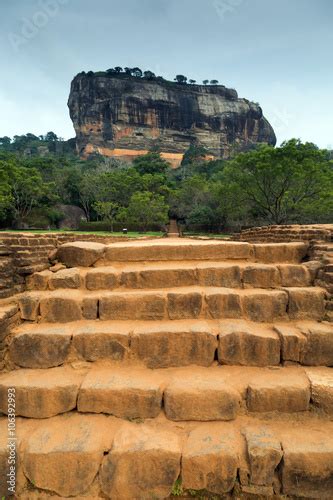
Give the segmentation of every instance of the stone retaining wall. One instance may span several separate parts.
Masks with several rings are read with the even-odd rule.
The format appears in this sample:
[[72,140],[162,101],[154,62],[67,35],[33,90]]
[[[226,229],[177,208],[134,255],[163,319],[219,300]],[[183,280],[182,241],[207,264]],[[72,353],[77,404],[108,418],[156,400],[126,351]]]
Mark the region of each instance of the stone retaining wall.
[[333,237],[333,224],[320,224],[316,225],[275,225],[258,227],[247,229],[240,232],[240,241],[259,242],[279,242],[302,241],[320,240],[321,241],[332,241]]

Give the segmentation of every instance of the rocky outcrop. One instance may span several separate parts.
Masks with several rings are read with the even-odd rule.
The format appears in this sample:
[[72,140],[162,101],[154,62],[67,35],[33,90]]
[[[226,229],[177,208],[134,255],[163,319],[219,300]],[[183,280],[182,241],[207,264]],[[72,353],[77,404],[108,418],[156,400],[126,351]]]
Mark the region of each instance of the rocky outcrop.
[[267,143],[275,145],[276,139],[273,129],[263,115],[262,110],[258,104],[239,98],[236,91],[220,85],[213,86],[187,85],[174,83],[163,80],[150,80],[139,78],[101,74],[90,74],[80,73],[72,82],[68,104],[77,139],[77,148],[80,155],[86,156],[96,151],[106,156],[121,157],[127,159],[143,154],[153,148],[158,148],[164,157],[175,166],[179,165],[184,153],[192,143],[204,146],[211,158],[229,158],[234,151],[244,151],[258,143]]

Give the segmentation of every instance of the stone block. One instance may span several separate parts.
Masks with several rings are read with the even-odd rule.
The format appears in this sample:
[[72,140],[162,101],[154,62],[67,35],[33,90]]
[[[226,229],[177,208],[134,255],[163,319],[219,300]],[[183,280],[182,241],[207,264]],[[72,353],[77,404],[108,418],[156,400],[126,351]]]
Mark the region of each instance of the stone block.
[[45,325],[29,325],[28,328],[23,328],[14,335],[10,344],[9,350],[11,359],[16,365],[27,368],[49,368],[58,366],[64,363],[69,353],[71,341],[71,331],[58,326]]
[[241,444],[237,435],[232,427],[228,423],[214,424],[203,424],[199,427],[191,431],[184,447],[182,459],[182,484],[184,489],[197,490],[205,490],[211,493],[221,495],[230,492],[233,488],[235,484],[237,476],[237,470],[239,466],[239,459],[241,452]]
[[70,243],[66,243],[60,246],[57,251],[57,259],[68,267],[89,267],[96,263],[96,261],[102,258],[106,247],[104,244],[92,242],[72,242]]
[[166,314],[166,296],[162,294],[148,293],[128,293],[124,292],[117,294],[104,294],[100,296],[99,305],[99,315],[101,320],[161,320],[165,318]]
[[305,411],[309,410],[310,394],[310,385],[305,373],[301,370],[287,370],[279,369],[265,372],[250,380],[247,393],[247,407],[250,412],[270,412],[275,411],[289,413]]
[[0,376],[0,412],[7,414],[8,398],[8,388],[15,387],[15,415],[20,416],[37,419],[50,417],[73,410],[76,406],[78,391],[83,377],[75,371],[67,368],[53,368],[46,370],[15,370]]
[[171,432],[166,430],[161,431],[148,428],[143,425],[136,425],[123,428],[116,434],[111,451],[103,460],[99,477],[102,490],[107,497],[122,500],[150,498],[161,500],[170,496],[174,484],[180,473],[181,450],[178,436]]
[[102,359],[106,359],[118,361],[123,360],[127,355],[129,351],[129,333],[128,329],[106,322],[93,322],[91,323],[87,323],[75,329],[73,336],[73,345],[80,357],[87,361],[93,362]]
[[280,291],[275,291],[259,290],[247,290],[241,297],[241,299],[243,314],[249,320],[261,322],[272,322],[279,319],[285,319],[286,315],[288,300],[288,296],[286,292]]
[[220,322],[219,336],[218,359],[221,364],[253,366],[259,366],[278,365],[280,362],[280,341],[277,334],[270,328],[252,324],[243,321],[225,322]]
[[150,368],[161,368],[183,366],[194,364],[202,366],[209,366],[213,363],[217,346],[217,335],[211,332],[209,325],[202,322],[196,325],[191,325],[183,323],[174,322],[167,322],[154,326],[148,325],[135,328],[131,338],[131,349],[133,353],[138,359],[143,361]]
[[168,315],[171,320],[184,319],[194,319],[199,317],[201,312],[202,306],[202,294],[194,292],[190,293],[182,293],[169,293],[167,297],[168,303]]
[[66,269],[59,271],[55,273],[51,273],[51,277],[49,279],[49,286],[51,290],[58,289],[65,289],[69,288],[72,289],[76,289],[80,288],[81,282],[80,274],[79,269],[75,268]]
[[208,289],[205,296],[207,308],[207,317],[210,317],[214,319],[233,318],[241,318],[241,313],[240,298],[239,293],[231,289],[220,289],[217,291],[216,289],[210,290]]
[[157,417],[161,410],[163,390],[164,383],[162,379],[151,372],[147,370],[136,370],[130,369],[126,370],[114,369],[95,369],[90,371],[84,380],[79,393],[78,408],[79,412],[102,413],[111,414],[120,418],[152,418]]
[[180,375],[167,385],[164,395],[164,404],[166,416],[171,420],[180,421],[186,421],[197,420],[201,421],[224,420],[226,421],[235,419],[239,411],[241,398],[239,393],[227,383],[217,374],[211,375],[207,373],[202,374]]

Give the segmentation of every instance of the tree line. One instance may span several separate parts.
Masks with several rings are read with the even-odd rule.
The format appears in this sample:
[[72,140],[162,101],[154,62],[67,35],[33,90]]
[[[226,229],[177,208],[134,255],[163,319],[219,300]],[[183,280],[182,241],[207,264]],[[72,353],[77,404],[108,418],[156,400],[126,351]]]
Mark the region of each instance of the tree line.
[[[128,67],[123,68],[119,66],[115,66],[117,67],[107,69],[105,72],[98,72],[88,71],[87,73],[83,71],[78,74],[83,75],[87,74],[89,76],[99,75],[112,76],[125,76],[137,78],[142,78],[148,80],[165,81],[163,82],[169,81],[160,76],[158,76],[153,72],[149,70],[144,71],[137,67],[132,68]],[[197,84],[197,81],[186,76],[181,74],[179,74],[174,78],[174,82],[185,85],[188,84],[194,85]],[[215,79],[206,79],[201,82],[205,85],[218,85],[219,81]]]
[[[206,161],[206,150],[198,145],[191,145],[185,155],[181,166],[174,170],[156,151],[137,158],[130,164],[120,161],[95,155],[84,161],[72,154],[25,155],[13,146],[25,141],[19,136],[13,140],[7,141],[0,137],[0,226],[4,228],[21,227],[25,225],[32,227],[58,227],[64,217],[61,206],[72,205],[82,208],[87,227],[94,229],[102,226],[112,230],[115,224],[125,226],[130,225],[144,231],[156,226],[163,227],[171,217],[175,218],[187,228],[214,231],[236,230],[253,225],[270,224],[331,222],[333,213],[333,162],[328,151],[319,149],[313,144],[293,139],[275,148],[268,145],[261,145],[248,152],[237,154],[230,160],[220,160]],[[53,137],[47,135],[38,140],[43,143]]]

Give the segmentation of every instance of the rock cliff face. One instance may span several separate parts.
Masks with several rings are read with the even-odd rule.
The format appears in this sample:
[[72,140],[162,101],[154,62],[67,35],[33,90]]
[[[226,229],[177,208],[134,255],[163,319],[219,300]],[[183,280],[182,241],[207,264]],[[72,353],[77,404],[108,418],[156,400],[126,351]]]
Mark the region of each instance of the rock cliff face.
[[157,146],[164,157],[175,166],[179,165],[184,153],[192,142],[204,146],[211,157],[227,158],[235,151],[243,151],[257,143],[267,143],[275,145],[276,139],[272,127],[264,117],[260,105],[238,98],[237,91],[221,86],[209,86],[177,84],[165,81],[148,80],[130,77],[110,76],[84,73],[76,76],[72,82],[68,105],[76,133],[78,153],[84,157],[95,151],[107,156],[129,158],[143,154]]

